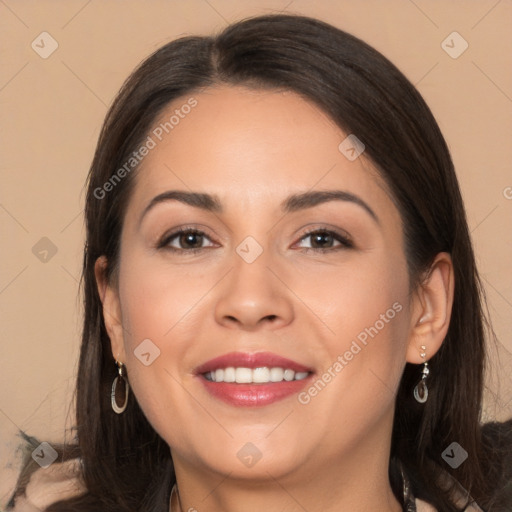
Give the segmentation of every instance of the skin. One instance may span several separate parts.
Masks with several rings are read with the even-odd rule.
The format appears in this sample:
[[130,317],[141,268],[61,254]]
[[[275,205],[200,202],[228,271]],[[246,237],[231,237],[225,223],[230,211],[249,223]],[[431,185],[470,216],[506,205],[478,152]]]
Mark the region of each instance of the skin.
[[[420,365],[423,344],[429,360],[439,348],[447,332],[453,297],[453,270],[449,255],[442,253],[435,258],[430,275],[417,290],[410,290],[400,216],[386,188],[363,154],[351,163],[337,148],[346,135],[320,109],[293,93],[223,86],[196,93],[197,106],[146,156],[138,172],[122,229],[118,281],[110,284],[104,279],[105,258],[97,259],[96,275],[114,358],[125,363],[132,390],[152,426],[169,445],[175,463],[181,510],[216,511],[333,511],[401,511],[389,485],[388,466],[395,396],[406,361]],[[314,368],[313,382],[348,350],[359,333],[371,326],[397,301],[402,308],[323,389],[305,405],[294,396],[260,408],[237,408],[210,396],[194,374],[194,369],[205,361],[231,351],[273,352]],[[292,193],[335,189],[347,191],[364,200],[376,214],[378,222],[361,206],[348,201],[332,201],[283,215],[279,204]],[[213,213],[176,201],[160,202],[139,219],[151,199],[168,190],[203,192],[218,196],[224,212]],[[205,232],[200,253],[191,253],[186,239],[176,237],[169,243],[181,253],[157,247],[160,239],[182,225]],[[304,234],[308,228],[341,230],[354,242],[349,249],[327,238],[327,251],[307,251],[316,241]],[[161,350],[160,356],[147,367],[134,356],[135,348],[147,337]],[[235,248],[249,235],[263,248],[263,253],[251,264],[240,257]],[[261,459],[250,468],[241,463],[236,453],[249,441],[261,451]],[[161,116],[165,120],[189,97],[174,101]]]

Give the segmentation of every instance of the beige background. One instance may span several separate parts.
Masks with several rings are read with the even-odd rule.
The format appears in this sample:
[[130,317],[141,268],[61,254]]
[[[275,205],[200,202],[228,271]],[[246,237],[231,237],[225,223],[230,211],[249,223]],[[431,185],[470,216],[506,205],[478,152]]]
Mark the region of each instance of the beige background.
[[[1,135],[0,188],[1,263],[0,270],[1,349],[0,367],[0,469],[9,478],[0,477],[0,507],[19,459],[14,453],[18,428],[49,442],[63,439],[76,367],[81,323],[78,289],[83,239],[83,185],[107,106],[133,67],[162,44],[183,34],[211,33],[242,17],[281,10],[315,16],[359,36],[392,60],[418,88],[432,109],[449,144],[461,184],[480,267],[498,340],[489,379],[490,397],[485,404],[488,418],[504,418],[511,411],[512,327],[512,142],[512,4],[511,0],[451,1],[402,0],[386,1],[247,1],[219,0],[163,1],[28,1],[0,0],[0,131]],[[440,44],[455,30],[468,42],[468,49],[456,59],[449,56]],[[58,49],[45,60],[30,47],[44,30],[58,42]],[[44,263],[31,250],[42,237],[50,238],[58,252]]]

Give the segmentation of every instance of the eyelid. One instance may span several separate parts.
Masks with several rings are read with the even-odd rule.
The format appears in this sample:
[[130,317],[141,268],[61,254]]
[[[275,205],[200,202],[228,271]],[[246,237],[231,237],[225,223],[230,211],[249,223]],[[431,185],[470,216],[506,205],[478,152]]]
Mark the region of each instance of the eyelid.
[[[174,253],[193,254],[219,245],[212,239],[213,237],[209,235],[208,230],[201,226],[195,225],[184,225],[167,231],[159,240],[156,245],[156,249],[164,249]],[[324,253],[353,248],[354,244],[351,236],[344,230],[324,225],[316,225],[307,229],[301,234],[299,239],[295,242],[292,247],[312,235],[319,233],[325,233],[331,235],[340,244],[337,246],[320,248],[310,247],[300,247],[297,249],[306,252],[310,251]],[[182,234],[189,233],[198,234],[214,243],[207,247],[184,248],[177,248],[169,245],[171,241]]]
[[338,228],[330,227],[320,225],[308,229],[307,231],[303,232],[298,241],[293,244],[300,242],[309,236],[318,233],[326,233],[331,234],[339,243],[340,241],[340,246],[328,248],[300,248],[300,249],[308,251],[326,252],[330,251],[334,251],[338,249],[345,249],[354,247],[354,243],[351,236],[345,231]]
[[182,234],[192,233],[201,235],[206,238],[213,242],[212,237],[203,227],[189,225],[185,225],[166,231],[164,235],[160,237],[156,245],[156,249],[167,249],[171,251],[182,252],[193,252],[209,248],[207,247],[194,248],[188,249],[174,248],[169,245],[170,241]]

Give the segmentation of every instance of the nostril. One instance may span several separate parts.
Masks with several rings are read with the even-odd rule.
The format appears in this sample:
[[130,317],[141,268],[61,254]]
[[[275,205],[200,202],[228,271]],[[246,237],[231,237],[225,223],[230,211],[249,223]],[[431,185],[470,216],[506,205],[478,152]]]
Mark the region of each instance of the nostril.
[[[267,315],[260,318],[260,320],[256,323],[262,323],[268,321],[272,322],[276,321],[279,317],[278,315],[272,314],[271,315]],[[231,322],[244,324],[245,322],[241,321],[241,319],[236,317],[236,316],[231,315],[227,315],[223,318]]]

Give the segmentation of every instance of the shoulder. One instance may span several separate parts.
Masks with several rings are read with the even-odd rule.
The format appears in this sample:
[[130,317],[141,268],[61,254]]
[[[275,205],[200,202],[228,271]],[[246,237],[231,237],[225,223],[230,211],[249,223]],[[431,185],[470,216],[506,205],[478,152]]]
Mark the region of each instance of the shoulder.
[[436,509],[431,505],[419,499],[416,499],[415,501],[417,512],[437,512],[437,509]]
[[84,493],[86,489],[80,477],[80,459],[76,458],[60,463],[54,463],[50,466],[46,468],[40,468],[32,473],[23,493],[16,497],[14,508],[10,509],[13,512],[40,512],[53,503],[61,500],[70,498]]
[[[437,509],[428,503],[421,500],[417,498],[415,501],[417,512],[438,512]],[[464,512],[483,512],[481,508],[475,503],[474,503],[467,506],[464,510]]]

